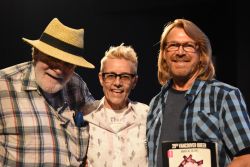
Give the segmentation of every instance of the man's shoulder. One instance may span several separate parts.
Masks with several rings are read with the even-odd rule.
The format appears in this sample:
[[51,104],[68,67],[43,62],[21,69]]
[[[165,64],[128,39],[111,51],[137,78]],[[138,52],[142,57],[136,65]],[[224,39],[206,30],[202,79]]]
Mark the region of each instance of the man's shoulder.
[[102,101],[100,100],[94,100],[94,101],[86,103],[81,109],[81,111],[85,112],[84,113],[84,115],[87,115],[91,113],[97,109]]
[[224,82],[214,79],[215,80],[208,81],[207,83],[207,87],[211,87],[215,89],[224,91],[229,92],[237,90],[239,90],[238,88],[234,86]]
[[86,86],[86,83],[85,82],[80,75],[75,72],[74,72],[69,82],[68,81],[68,85],[73,86],[74,88],[74,86],[78,87],[78,88],[82,86]]
[[22,63],[11,66],[5,68],[0,70],[0,79],[13,78],[17,75],[21,73],[33,64],[30,62],[25,62],[23,63]]
[[134,101],[130,101],[132,107],[136,110],[143,110],[148,112],[149,108],[150,107],[146,104],[141,102]]

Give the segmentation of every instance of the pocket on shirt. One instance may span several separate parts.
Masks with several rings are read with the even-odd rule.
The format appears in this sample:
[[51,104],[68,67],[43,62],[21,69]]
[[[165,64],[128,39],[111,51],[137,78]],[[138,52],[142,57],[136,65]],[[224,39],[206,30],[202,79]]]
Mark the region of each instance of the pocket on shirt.
[[218,137],[220,132],[219,129],[219,124],[218,113],[216,112],[211,113],[210,111],[206,110],[202,110],[197,112],[197,118],[194,117],[195,120],[196,118],[195,125],[195,131],[196,139],[199,140],[204,140],[208,139],[210,141],[217,141],[217,135]]

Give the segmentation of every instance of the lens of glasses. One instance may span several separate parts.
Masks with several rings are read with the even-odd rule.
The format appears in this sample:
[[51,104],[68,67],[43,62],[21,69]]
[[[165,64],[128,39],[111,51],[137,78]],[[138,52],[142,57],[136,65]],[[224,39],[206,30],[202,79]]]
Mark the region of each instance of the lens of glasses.
[[187,52],[196,52],[197,48],[197,46],[195,42],[187,42],[183,43],[173,42],[167,42],[166,47],[165,47],[167,51],[175,51],[179,50],[180,46],[182,46],[183,50]]
[[113,82],[115,81],[117,77],[123,82],[127,83],[129,82],[134,78],[135,74],[125,73],[120,74],[112,73],[102,73],[102,76],[105,82]]

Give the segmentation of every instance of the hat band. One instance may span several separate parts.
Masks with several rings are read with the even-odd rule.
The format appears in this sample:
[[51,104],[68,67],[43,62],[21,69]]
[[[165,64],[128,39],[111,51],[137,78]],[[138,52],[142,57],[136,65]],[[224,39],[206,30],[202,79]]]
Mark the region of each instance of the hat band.
[[66,52],[70,53],[74,55],[83,55],[83,49],[79,48],[75,46],[60,40],[46,33],[43,33],[40,39],[40,41],[44,42],[54,47]]

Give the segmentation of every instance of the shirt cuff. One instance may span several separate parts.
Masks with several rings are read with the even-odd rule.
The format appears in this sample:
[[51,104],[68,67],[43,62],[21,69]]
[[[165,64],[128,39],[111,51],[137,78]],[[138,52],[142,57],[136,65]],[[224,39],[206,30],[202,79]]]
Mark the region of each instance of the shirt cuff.
[[235,156],[235,157],[244,155],[249,154],[250,154],[250,147],[247,147],[243,149],[238,152]]

